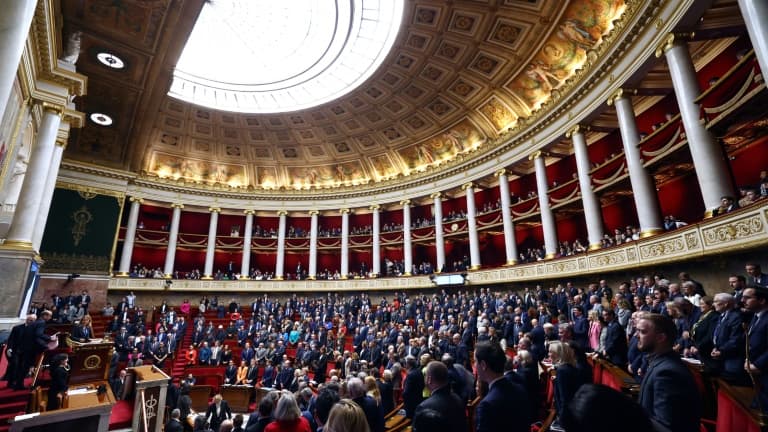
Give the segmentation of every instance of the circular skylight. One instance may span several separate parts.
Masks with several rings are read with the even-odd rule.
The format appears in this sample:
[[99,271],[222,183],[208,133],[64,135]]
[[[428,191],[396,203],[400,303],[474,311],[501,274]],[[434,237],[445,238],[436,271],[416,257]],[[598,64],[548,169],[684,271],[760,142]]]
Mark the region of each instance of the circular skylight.
[[101,52],[97,54],[97,59],[103,64],[111,68],[116,69],[121,69],[125,67],[125,64],[122,59],[113,54],[106,52]]
[[390,51],[400,27],[404,0],[211,0],[205,4],[176,67],[169,95],[191,103],[221,110],[254,113],[273,113],[299,110],[319,105],[351,92],[373,74]]
[[109,116],[105,114],[101,113],[92,113],[90,116],[91,121],[99,125],[104,126],[111,126],[113,123],[113,119]]

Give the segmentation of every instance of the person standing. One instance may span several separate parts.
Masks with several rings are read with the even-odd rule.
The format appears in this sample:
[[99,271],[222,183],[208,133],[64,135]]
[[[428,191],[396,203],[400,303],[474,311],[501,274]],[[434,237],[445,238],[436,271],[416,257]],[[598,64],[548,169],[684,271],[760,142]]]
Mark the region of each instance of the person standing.
[[742,297],[746,311],[754,314],[749,326],[747,334],[748,342],[747,358],[745,362],[745,368],[752,379],[754,385],[760,389],[757,398],[758,406],[764,413],[768,406],[768,314],[768,288],[752,285],[746,288]]
[[223,400],[221,394],[216,394],[213,399],[213,403],[209,405],[206,415],[206,419],[212,430],[218,431],[221,424],[224,420],[231,420],[232,414],[227,401]]
[[673,349],[677,335],[677,327],[671,318],[658,314],[649,314],[641,317],[637,322],[638,349],[648,355],[648,367],[641,383],[639,402],[652,419],[668,429],[677,432],[699,432],[701,413],[701,398],[691,372]]
[[171,418],[166,424],[164,430],[166,432],[182,432],[184,429],[183,425],[180,419],[181,416],[179,408],[171,410]]
[[476,413],[476,432],[495,432],[499,431],[516,432],[526,432],[530,430],[527,395],[523,387],[515,384],[504,377],[504,369],[506,361],[506,354],[498,343],[482,342],[475,346],[475,363],[477,370],[478,381],[488,384],[488,392],[478,405]]
[[61,406],[64,395],[68,388],[69,374],[70,369],[68,363],[68,356],[62,353],[55,356],[52,361],[51,384],[48,393],[47,411],[52,411],[61,408]]
[[15,390],[24,390],[24,379],[29,369],[24,366],[24,337],[27,327],[33,324],[36,318],[35,315],[30,314],[26,316],[26,321],[13,327],[7,342],[6,355],[9,359],[8,368],[6,372],[6,377],[9,387]]
[[436,410],[449,426],[446,432],[461,432],[466,431],[467,427],[466,414],[465,416],[466,407],[460,398],[451,389],[449,383],[449,371],[445,364],[434,360],[427,365],[425,377],[425,386],[430,390],[431,394],[427,399],[417,406],[414,416],[415,419],[425,410]]

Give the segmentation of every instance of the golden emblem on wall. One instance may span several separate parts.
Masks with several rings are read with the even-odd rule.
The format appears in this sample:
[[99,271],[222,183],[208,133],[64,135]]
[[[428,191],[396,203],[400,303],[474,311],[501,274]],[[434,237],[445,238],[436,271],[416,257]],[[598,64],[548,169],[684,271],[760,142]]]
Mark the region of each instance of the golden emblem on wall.
[[93,215],[89,211],[86,206],[82,206],[82,207],[73,213],[71,217],[74,222],[71,232],[73,237],[74,246],[78,246],[80,242],[87,232],[87,226],[93,219]]
[[101,358],[97,355],[91,355],[86,358],[83,362],[84,369],[90,370],[99,368],[101,363]]

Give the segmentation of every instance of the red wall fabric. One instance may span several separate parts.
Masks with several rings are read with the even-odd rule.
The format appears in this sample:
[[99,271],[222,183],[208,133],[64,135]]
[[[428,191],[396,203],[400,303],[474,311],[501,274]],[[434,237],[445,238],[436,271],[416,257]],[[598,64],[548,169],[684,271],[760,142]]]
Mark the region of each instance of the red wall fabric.
[[617,130],[606,135],[588,146],[589,159],[592,164],[601,163],[610,158],[612,154],[618,154],[623,153],[620,132]]
[[738,63],[737,54],[740,52],[745,52],[752,48],[747,36],[742,36],[733,43],[720,54],[697,72],[700,89],[703,91],[710,87],[709,82],[710,80],[721,77],[726,74],[731,67]]
[[602,207],[604,224],[605,224],[605,232],[612,235],[615,228],[623,229],[627,226],[638,227],[638,222],[634,200],[630,197],[625,197],[612,204]]
[[[172,212],[170,208],[146,205],[140,206],[139,222],[143,224],[145,229],[152,230],[160,230],[165,225],[170,226],[171,216]],[[130,205],[125,207],[130,211]]]
[[182,210],[181,214],[179,231],[180,233],[199,234],[207,235],[210,222],[210,213],[195,212]]
[[692,172],[684,176],[671,181],[659,186],[659,191],[658,193],[660,205],[663,216],[674,215],[678,220],[690,223],[699,221],[703,216],[705,209],[696,174]]
[[768,136],[764,136],[759,138],[749,145],[744,147],[732,155],[731,166],[735,182],[738,187],[747,186],[758,186],[759,177],[760,171],[768,169]]

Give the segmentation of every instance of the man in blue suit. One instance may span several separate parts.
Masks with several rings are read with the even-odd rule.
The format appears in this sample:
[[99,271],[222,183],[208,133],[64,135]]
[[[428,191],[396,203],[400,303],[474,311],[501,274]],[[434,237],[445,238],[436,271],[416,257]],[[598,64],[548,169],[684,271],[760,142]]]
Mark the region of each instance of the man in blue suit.
[[714,298],[714,306],[720,317],[713,333],[713,341],[714,347],[710,356],[717,362],[718,368],[722,377],[730,382],[741,385],[745,385],[748,379],[744,371],[745,347],[745,335],[740,311],[736,307],[735,299],[730,293],[717,293]]
[[749,343],[745,368],[752,378],[760,383],[760,392],[758,396],[758,406],[764,413],[768,406],[768,313],[768,289],[761,286],[752,285],[745,288],[742,298],[746,310],[754,314],[747,335]]
[[677,354],[672,350],[677,336],[677,327],[671,318],[657,314],[647,314],[639,319],[636,327],[638,338],[638,348],[648,355],[648,367],[641,383],[639,402],[652,419],[673,432],[699,432],[701,412],[701,399],[692,374]]
[[476,432],[496,432],[500,431],[517,432],[526,432],[530,430],[527,393],[524,388],[504,378],[504,368],[506,361],[506,356],[499,343],[489,342],[477,343],[475,350],[475,361],[478,379],[489,385],[488,393],[478,405],[476,412]]
[[603,312],[603,317],[607,325],[606,329],[605,346],[603,354],[605,358],[620,368],[624,369],[627,363],[627,354],[628,350],[626,334],[621,325],[617,322],[615,312],[611,309],[605,309]]

